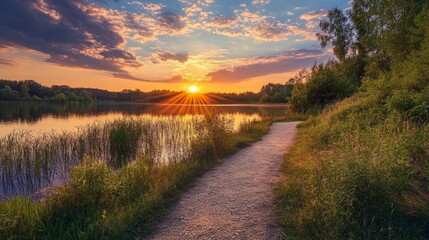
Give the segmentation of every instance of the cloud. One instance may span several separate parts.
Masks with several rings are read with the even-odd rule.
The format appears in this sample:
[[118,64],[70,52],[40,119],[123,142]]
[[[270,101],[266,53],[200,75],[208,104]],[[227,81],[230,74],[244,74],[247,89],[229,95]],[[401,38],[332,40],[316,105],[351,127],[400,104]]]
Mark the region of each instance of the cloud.
[[244,37],[259,41],[271,42],[287,40],[290,36],[294,35],[294,32],[290,31],[289,27],[286,23],[275,18],[276,17],[262,15],[260,12],[253,12],[249,10],[245,4],[241,8],[234,10],[234,17],[215,17],[206,25],[208,30],[215,33],[231,37]]
[[271,1],[269,0],[253,0],[252,3],[254,5],[265,5],[269,3]]
[[15,61],[6,59],[0,58],[0,65],[14,66],[18,65],[17,64]]
[[290,35],[292,34],[284,23],[260,14],[252,12],[246,8],[236,11],[238,21],[238,27],[235,31],[242,31],[245,36],[253,38],[260,41],[276,41],[287,40]]
[[140,78],[135,77],[130,75],[127,73],[114,73],[113,75],[114,77],[123,79],[139,81],[145,82],[158,83],[179,83],[184,81],[184,79],[180,76],[175,76],[171,78],[160,80],[151,80]]
[[144,5],[143,8],[149,11],[158,12],[160,10],[164,7],[166,6],[161,4],[147,3],[149,4]]
[[139,63],[134,55],[126,51],[118,49],[111,49],[113,50],[108,50],[100,52],[100,56],[101,55],[106,59],[108,59],[114,61],[120,61],[124,63],[125,63],[125,65],[133,67],[140,67],[144,65],[140,63]]
[[[294,35],[294,32],[289,30],[290,23],[286,24],[286,22],[282,19],[277,18],[273,15],[268,15],[264,14],[264,11],[257,11],[245,4],[241,4],[237,7],[232,9],[232,15],[226,16],[220,12],[212,11],[204,7],[208,4],[203,4],[204,0],[178,0],[186,6],[182,9],[185,13],[181,20],[185,23],[185,29],[180,32],[189,32],[199,30],[230,37],[247,38],[252,40],[268,42],[283,41]],[[258,5],[263,4],[267,4],[271,1],[265,0],[259,0],[250,2]],[[215,15],[216,13],[221,15]]]
[[307,30],[315,32],[313,31],[317,31],[316,32],[319,30],[318,27],[320,22],[323,17],[327,17],[326,16],[328,12],[323,9],[321,9],[319,10],[311,11],[304,14],[300,16],[300,19],[306,21],[305,25],[307,29]]
[[297,6],[299,7],[295,7],[294,10],[302,10],[307,9],[307,7],[301,6]]
[[150,81],[145,80],[135,77],[134,77],[127,73],[113,73],[113,75],[115,78],[119,78],[123,79],[132,80],[143,81],[152,82]]
[[128,4],[134,6],[132,7],[137,7],[143,10],[145,10],[153,14],[159,14],[161,9],[165,7],[166,7],[166,5],[153,3],[145,3],[137,1],[130,1],[132,2],[128,2]]
[[[136,35],[141,39],[145,39],[146,40],[150,39],[154,37],[154,30],[149,27],[151,19],[145,18],[141,16],[137,16],[133,14],[126,14],[119,17],[120,23],[117,24],[120,25],[124,25],[120,28],[125,31],[132,32]],[[146,25],[143,25],[142,22],[146,22]]]
[[191,5],[195,3],[196,3],[204,7],[206,7],[210,5],[210,4],[214,2],[214,0],[180,0],[178,1],[184,4]]
[[214,17],[210,23],[209,21],[209,26],[218,27],[228,27],[236,24],[237,20],[235,17]]
[[151,61],[155,64],[159,63],[159,61],[165,61],[172,60],[177,61],[181,63],[185,63],[189,58],[189,55],[186,53],[176,53],[168,51],[157,51],[152,57]]
[[121,49],[124,42],[123,37],[117,32],[116,27],[108,18],[90,11],[94,6],[83,0],[66,1],[46,0],[28,0],[24,1],[8,0],[3,0],[0,10],[0,41],[2,45],[23,47],[40,52],[46,55],[46,61],[64,66],[85,68],[120,73],[126,73],[124,66],[137,67],[142,66],[131,53]]
[[207,74],[207,76],[214,82],[240,82],[252,78],[271,74],[295,71],[309,66],[317,61],[321,60],[326,57],[326,56],[322,50],[294,50],[280,55],[268,57],[263,57],[252,59],[245,64],[240,66],[237,66],[231,69],[223,69]]
[[161,27],[163,27],[172,33],[178,32],[182,30],[184,28],[184,24],[182,21],[182,17],[172,12],[165,12],[161,13],[159,18],[158,20]]
[[310,20],[317,19],[323,17],[325,17],[327,15],[327,11],[323,9],[321,9],[319,10],[311,11],[302,15],[301,15],[300,19],[309,21]]
[[261,22],[252,28],[248,28],[249,33],[256,36],[260,39],[262,40],[271,39],[271,40],[278,39],[282,39],[283,37],[287,38],[287,29],[281,24],[279,24],[271,22]]

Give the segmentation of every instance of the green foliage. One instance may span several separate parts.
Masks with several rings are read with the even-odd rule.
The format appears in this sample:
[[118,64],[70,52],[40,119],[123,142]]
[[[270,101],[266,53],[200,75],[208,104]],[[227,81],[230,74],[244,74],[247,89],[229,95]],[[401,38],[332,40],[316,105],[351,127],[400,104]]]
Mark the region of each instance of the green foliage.
[[15,100],[19,98],[19,94],[18,92],[13,90],[8,86],[6,85],[4,88],[0,89],[0,100]]
[[21,95],[22,97],[26,98],[30,97],[29,93],[30,89],[28,85],[24,83],[25,84],[21,84],[20,89]]
[[8,201],[0,201],[0,239],[24,239],[37,234],[36,229],[44,226],[39,222],[45,208],[41,206],[33,204],[29,199],[23,198],[15,198]]
[[297,144],[285,158],[283,170],[287,179],[278,187],[276,209],[287,238],[298,239],[306,238],[331,239],[412,239],[429,237],[429,207],[427,171],[429,164],[426,160],[429,153],[427,146],[429,139],[429,128],[425,125],[416,125],[402,121],[398,115],[386,113],[376,100],[368,100],[366,96],[353,98],[342,102],[330,110],[301,127]]
[[81,101],[88,102],[92,102],[94,98],[93,97],[91,92],[87,90],[83,89],[77,89],[71,88],[67,86],[52,86],[51,88],[43,86],[42,85],[31,80],[19,81],[0,80],[0,100],[17,101],[37,101],[44,100],[56,102],[60,103],[69,102]]
[[92,95],[89,91],[83,90],[79,92],[79,99],[82,101],[89,102],[93,101],[93,99]]
[[[429,29],[427,22],[429,15],[429,6],[427,1],[383,1],[354,0],[349,15],[353,22],[357,36],[354,43],[360,56],[350,58],[335,65],[335,71],[340,70],[340,75],[365,70],[362,86],[355,95],[325,109],[321,115],[311,119],[301,126],[297,144],[285,158],[283,169],[286,179],[276,190],[277,198],[276,211],[286,239],[429,239],[429,146]],[[301,86],[299,97],[307,96],[309,82]],[[365,67],[361,68],[359,57],[363,58]]]
[[[363,89],[369,90],[373,96],[379,96],[379,101],[387,102],[389,109],[400,112],[404,117],[417,121],[426,121],[428,117],[428,93],[427,85],[428,67],[427,60],[429,56],[428,49],[428,28],[425,20],[429,17],[427,4],[422,0],[409,1],[401,0],[395,1],[379,0],[375,1],[357,0],[352,3],[352,9],[346,14],[335,8],[328,12],[328,18],[320,23],[321,28],[324,34],[318,34],[322,47],[326,47],[329,43],[333,44],[335,53],[340,62],[331,61],[325,66],[321,65],[313,68],[311,72],[295,78],[295,84],[290,101],[293,109],[300,112],[317,112],[324,108],[325,106],[349,96],[360,86],[362,77],[366,80]],[[375,79],[382,79],[375,83]]]
[[56,94],[52,99],[52,101],[60,103],[63,103],[67,101],[67,99],[65,95],[66,94],[60,93]]
[[138,122],[121,120],[117,120],[112,123],[112,127],[110,130],[109,138],[110,148],[110,162],[111,166],[115,167],[119,167],[125,164],[131,160],[131,159],[135,158],[137,154],[139,141],[144,130],[144,129]]
[[364,88],[368,95],[375,97],[377,101],[384,104],[387,109],[398,113],[405,119],[417,122],[429,122],[429,64],[427,60],[429,57],[429,30],[426,24],[422,24],[422,18],[427,19],[429,16],[429,11],[427,6],[416,19],[417,24],[424,39],[421,43],[420,48],[414,51],[406,58],[401,62],[395,63],[392,71],[383,74],[376,80],[366,79]]
[[[0,201],[0,239],[132,239],[144,236],[152,231],[156,222],[166,213],[167,209],[196,177],[214,165],[223,157],[234,152],[237,148],[258,140],[269,130],[271,119],[260,122],[249,122],[242,126],[240,131],[233,131],[232,121],[217,114],[213,114],[193,122],[199,131],[198,136],[192,143],[191,152],[180,159],[168,163],[158,162],[142,157],[113,169],[104,161],[98,161],[93,158],[85,157],[82,164],[77,166],[72,169],[68,183],[55,189],[54,194],[39,202],[33,202],[26,198],[20,197]],[[116,144],[124,140],[131,142],[118,148],[122,150],[134,147],[135,138],[129,139],[127,135],[139,130],[143,132],[148,130],[137,126],[137,121],[123,121],[112,123],[115,127],[104,126],[114,135],[113,140]],[[95,136],[101,134],[97,125],[84,129],[92,143],[99,141]],[[165,134],[166,125],[160,124],[155,125],[159,135],[150,135],[158,137]],[[175,135],[174,139],[188,142],[188,138]],[[95,152],[100,151],[95,143],[91,148]],[[173,127],[169,128],[169,132],[174,131]],[[179,123],[169,122],[175,126]],[[182,125],[181,130],[185,130]]]
[[196,125],[196,131],[200,133],[200,137],[194,140],[194,148],[203,152],[197,152],[196,154],[201,157],[213,159],[219,161],[226,155],[228,155],[234,152],[236,148],[236,142],[234,138],[233,129],[233,124],[232,119],[226,117],[219,114],[209,114],[205,116],[205,120]]
[[270,83],[268,84],[263,86],[260,91],[261,96],[258,101],[260,103],[283,103],[287,102],[291,95],[292,90],[294,85],[290,84],[276,84]]
[[393,64],[419,47],[421,39],[421,33],[417,28],[415,21],[415,17],[421,12],[426,1],[422,0],[397,0],[393,1],[389,0],[353,0],[351,10],[344,12],[336,7],[328,12],[327,19],[320,22],[321,30],[325,33],[317,35],[323,48],[332,43],[334,53],[340,62],[352,58],[356,58],[364,65],[366,70],[365,75],[375,78],[379,74],[390,70]]
[[328,12],[327,19],[320,22],[320,28],[325,34],[318,33],[317,35],[322,47],[325,48],[329,42],[332,42],[334,53],[341,62],[345,61],[353,50],[352,43],[353,36],[353,32],[352,25],[348,19],[340,9],[334,8]]
[[78,96],[73,92],[67,92],[66,95],[66,99],[67,97],[68,101],[75,102],[80,100]]
[[356,87],[353,82],[341,75],[337,69],[335,63],[329,63],[325,65],[316,65],[312,68],[312,72],[311,74],[305,83],[301,82],[295,84],[290,101],[292,109],[295,111],[302,112],[316,111],[323,108],[325,106],[333,103],[351,95],[355,91]]
[[[32,80],[18,81],[13,81],[0,79],[0,96],[0,100],[17,101],[33,101],[38,100],[52,101],[54,96],[61,93],[65,94],[67,102],[85,102],[90,103],[96,100],[105,101],[135,101],[153,103],[163,102],[184,93],[183,92],[164,90],[153,90],[149,92],[143,92],[139,89],[132,90],[128,89],[125,89],[119,92],[113,92],[101,89],[87,88],[73,88],[65,85],[48,87],[42,85]],[[248,92],[244,92],[242,93],[207,93],[206,95],[216,100],[216,103],[257,103],[261,95],[260,93]],[[1,92],[6,86],[9,86],[13,92],[19,94],[16,96],[4,98]],[[286,99],[282,99],[283,103]]]

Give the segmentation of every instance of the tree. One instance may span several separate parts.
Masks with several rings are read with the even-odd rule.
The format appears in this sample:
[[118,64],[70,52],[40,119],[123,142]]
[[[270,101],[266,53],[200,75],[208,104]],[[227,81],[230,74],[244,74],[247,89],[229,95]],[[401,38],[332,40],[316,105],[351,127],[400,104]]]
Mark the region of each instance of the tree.
[[82,90],[79,94],[80,99],[81,101],[92,102],[93,100],[91,92],[90,92],[86,90]]
[[4,88],[0,89],[0,100],[17,100],[19,97],[19,93],[16,91],[12,90],[12,88],[7,85]]
[[68,101],[70,101],[74,102],[79,101],[79,97],[73,92],[68,92],[64,95],[66,95]]
[[295,84],[293,89],[290,101],[293,111],[304,112],[311,110],[316,111],[321,109],[325,106],[334,102],[340,100],[353,94],[356,89],[355,85],[337,69],[340,64],[333,62],[329,62],[326,64],[314,65],[311,70],[311,73],[308,77],[307,81],[305,82],[300,81]]
[[66,97],[64,93],[57,93],[53,98],[52,100],[56,102],[65,102],[67,101]]
[[26,83],[22,83],[20,86],[21,96],[25,98],[31,97],[30,96],[29,94],[30,88]]
[[320,22],[320,28],[324,33],[317,35],[321,45],[324,49],[328,44],[332,44],[334,53],[341,63],[350,58],[356,58],[358,62],[358,66],[362,68],[359,72],[366,70],[366,76],[374,78],[379,74],[389,70],[394,62],[402,61],[402,57],[410,55],[411,51],[418,48],[418,43],[422,36],[417,29],[414,19],[423,10],[423,5],[428,0],[353,0],[351,9],[345,13],[336,7],[328,12],[327,19]]
[[293,86],[292,84],[278,84],[270,83],[266,85],[265,85],[261,88],[260,93],[261,96],[258,102],[265,103],[263,102],[281,103],[285,103],[291,95],[292,90]]
[[318,33],[317,36],[323,49],[331,42],[333,46],[334,53],[340,62],[345,61],[348,56],[353,53],[353,28],[347,16],[344,15],[343,11],[337,8],[334,8],[328,12],[327,18],[329,19],[321,21],[319,25],[321,29],[325,34]]

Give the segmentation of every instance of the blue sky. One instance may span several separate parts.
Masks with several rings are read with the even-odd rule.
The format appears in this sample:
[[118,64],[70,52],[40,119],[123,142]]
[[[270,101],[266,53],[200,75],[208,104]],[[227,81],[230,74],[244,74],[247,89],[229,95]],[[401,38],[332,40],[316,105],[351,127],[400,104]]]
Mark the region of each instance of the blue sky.
[[318,22],[326,15],[326,11],[336,6],[344,10],[350,5],[349,1],[331,0],[322,1],[292,0],[163,0],[156,1],[142,0],[71,0],[67,1],[45,0],[4,0],[0,13],[0,78],[19,80],[24,79],[32,79],[48,85],[61,84],[117,90],[127,88],[148,90],[161,88],[179,90],[190,84],[198,84],[206,91],[222,91],[226,92],[255,91],[268,82],[285,82],[302,68],[310,67],[315,62],[326,61],[331,55],[330,49],[321,49],[315,36],[318,31]]

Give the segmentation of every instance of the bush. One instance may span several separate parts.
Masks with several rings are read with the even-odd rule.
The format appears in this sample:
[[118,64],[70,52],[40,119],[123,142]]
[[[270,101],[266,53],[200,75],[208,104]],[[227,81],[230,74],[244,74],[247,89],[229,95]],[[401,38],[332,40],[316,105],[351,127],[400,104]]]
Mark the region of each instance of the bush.
[[429,139],[429,132],[427,126],[404,121],[398,114],[384,112],[377,101],[368,100],[367,96],[355,97],[338,104],[301,128],[297,144],[286,157],[284,170],[287,178],[284,184],[279,186],[277,194],[277,210],[280,221],[288,237],[296,238],[341,239],[412,239],[429,237],[429,219],[428,176],[429,162],[425,160],[429,154],[427,146]]
[[199,138],[194,141],[193,146],[193,150],[195,151],[196,157],[201,160],[206,159],[210,159],[215,158],[218,162],[223,157],[230,154],[235,151],[236,147],[236,141],[233,132],[233,120],[219,114],[210,114],[206,115],[204,121],[197,125],[197,132],[202,133]]
[[72,202],[77,205],[78,208],[93,207],[97,207],[104,206],[109,203],[111,197],[116,191],[118,187],[114,174],[106,165],[105,163],[92,160],[85,158],[83,166],[77,166],[71,171],[67,192],[71,193],[75,198]]
[[311,75],[307,82],[303,83],[297,83],[292,91],[292,95],[290,100],[291,106],[294,111],[302,112],[319,111],[325,106],[350,96],[356,90],[356,86],[353,80],[350,80],[338,73],[336,69],[336,63],[327,63],[329,64],[314,66]]
[[[383,5],[383,11],[402,14],[403,22],[399,25],[396,18],[387,18],[393,21],[390,27],[384,20],[379,21],[385,32],[396,34],[402,31],[416,31],[400,38],[413,38],[409,45],[398,42],[398,38],[381,38],[382,46],[377,46],[364,58],[366,67],[362,86],[355,95],[334,105],[325,108],[322,114],[301,125],[297,142],[285,159],[283,170],[287,179],[278,187],[276,209],[287,239],[429,239],[429,62],[429,28],[427,22],[429,15],[429,6],[421,1],[403,1],[369,5],[363,1],[353,1],[351,14],[358,13],[352,21],[366,25],[366,18],[376,20],[380,11],[370,11]],[[357,64],[344,62],[339,65],[332,65],[327,68],[316,68],[307,83],[303,84],[296,94],[298,110],[304,111],[312,107],[314,103],[327,103],[336,98],[333,94],[325,96],[324,91],[328,89],[334,90],[339,86],[348,87],[341,81],[348,78],[345,73],[360,72]],[[419,15],[403,14],[414,8]],[[366,44],[365,38],[361,38],[360,46]],[[403,50],[411,54],[397,54]],[[339,98],[347,95],[345,90]],[[399,46],[402,50],[394,54]],[[385,54],[392,50],[389,57]],[[370,31],[378,32],[370,27]]]
[[[190,139],[195,139],[191,149],[185,149],[187,154],[182,154],[177,160],[172,160],[168,162],[156,161],[142,156],[114,169],[109,167],[109,162],[96,160],[99,154],[95,154],[92,158],[85,156],[82,163],[71,170],[67,184],[55,188],[53,194],[39,202],[33,202],[27,198],[16,198],[0,201],[0,239],[133,239],[137,237],[143,237],[152,231],[157,221],[166,213],[168,208],[195,178],[214,165],[223,157],[235,151],[237,147],[258,140],[268,131],[271,121],[255,122],[248,123],[242,132],[234,132],[232,119],[214,114],[203,118],[196,118],[194,122],[184,125],[180,121],[166,126],[163,122],[153,123],[150,133],[144,136],[148,138],[143,140],[142,144],[146,144],[146,139],[151,144],[162,136],[158,131],[172,131],[178,144],[188,144],[189,138],[188,132],[182,132],[185,128],[178,130],[170,125],[195,127],[200,131]],[[116,152],[122,153],[125,149],[132,148],[137,138],[132,132],[148,130],[136,120],[122,120],[114,123],[107,123],[103,127],[92,125],[84,129],[89,142],[98,144],[86,146],[93,151],[110,151],[100,149],[97,145],[109,145],[110,141],[109,136],[113,135],[112,142],[127,140],[127,144],[117,146]],[[100,134],[104,136],[107,140],[99,140]],[[125,156],[118,153],[116,156]]]

